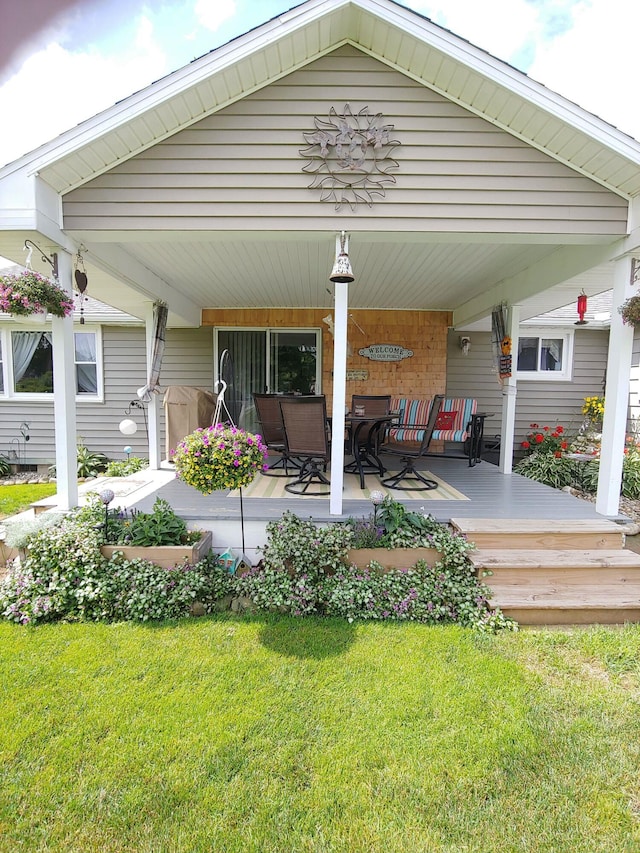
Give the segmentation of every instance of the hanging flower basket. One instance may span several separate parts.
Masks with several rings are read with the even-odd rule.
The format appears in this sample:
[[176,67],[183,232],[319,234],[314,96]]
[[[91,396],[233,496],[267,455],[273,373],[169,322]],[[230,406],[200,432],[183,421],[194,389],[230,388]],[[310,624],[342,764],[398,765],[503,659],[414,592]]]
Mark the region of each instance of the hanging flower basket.
[[633,296],[628,299],[619,307],[619,311],[625,324],[635,327],[640,326],[640,296]]
[[260,436],[249,433],[235,427],[222,424],[217,424],[210,427],[197,429],[179,442],[173,459],[178,477],[205,495],[215,490],[240,488],[250,484],[257,473],[266,467],[267,450]]
[[72,297],[51,280],[40,274],[31,270],[26,270],[22,273],[0,276],[0,310],[15,316],[27,316],[50,313],[57,317],[66,317],[72,312],[74,307]]

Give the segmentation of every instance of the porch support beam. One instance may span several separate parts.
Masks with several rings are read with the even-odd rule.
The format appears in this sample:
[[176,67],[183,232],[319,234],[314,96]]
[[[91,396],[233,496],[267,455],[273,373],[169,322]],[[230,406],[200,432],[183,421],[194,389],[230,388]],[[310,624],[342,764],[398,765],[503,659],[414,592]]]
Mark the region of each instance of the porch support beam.
[[600,264],[611,259],[613,249],[605,244],[594,246],[574,246],[561,248],[514,276],[504,279],[455,310],[453,317],[453,325],[457,328],[490,315],[494,305],[504,302],[511,303],[520,302]]
[[201,308],[183,292],[179,291],[138,261],[125,250],[115,245],[107,245],[91,242],[88,246],[91,258],[91,262],[153,302],[160,300],[166,303],[170,311],[192,327],[199,327],[201,323]]
[[[160,403],[159,394],[153,392],[147,408],[148,420],[148,438],[149,468],[156,471],[160,468],[161,457],[160,438]],[[146,345],[147,377],[150,375],[153,361],[154,341],[154,308],[152,303],[148,303],[146,307],[145,325]]]
[[[53,317],[52,326],[54,400],[54,423],[56,470],[57,504],[60,509],[66,510],[78,505],[76,429],[76,389],[73,314],[64,318]],[[57,250],[59,285],[73,297],[71,254],[63,250]]]
[[334,341],[331,449],[330,506],[330,515],[341,515],[343,508],[344,450],[346,382],[348,299],[348,283],[336,283],[334,299]]
[[515,424],[517,385],[516,373],[520,311],[520,305],[514,305],[508,308],[507,317],[507,333],[512,339],[512,375],[503,379],[501,425],[501,435],[499,469],[504,474],[511,474],[513,466],[514,432]]
[[630,378],[634,328],[623,323],[618,308],[635,291],[631,284],[632,258],[626,257],[617,261],[615,266],[606,380],[605,403],[596,506],[596,510],[603,515],[614,516],[618,514],[628,410]]

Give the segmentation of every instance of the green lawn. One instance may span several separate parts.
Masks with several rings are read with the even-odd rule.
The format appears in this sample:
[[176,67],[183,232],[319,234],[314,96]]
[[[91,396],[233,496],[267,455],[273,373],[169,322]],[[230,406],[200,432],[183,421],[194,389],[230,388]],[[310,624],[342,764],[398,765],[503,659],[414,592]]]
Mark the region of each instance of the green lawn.
[[0,623],[0,757],[0,850],[162,853],[304,851],[358,853],[492,852],[617,853],[640,851],[640,628],[536,631],[485,637],[459,628],[393,624],[349,624],[341,621],[276,617],[241,619],[225,616],[150,625],[60,624],[28,629]]
[[39,484],[0,485],[0,519],[13,515],[28,509],[31,503],[52,495],[56,492],[56,483],[43,483]]

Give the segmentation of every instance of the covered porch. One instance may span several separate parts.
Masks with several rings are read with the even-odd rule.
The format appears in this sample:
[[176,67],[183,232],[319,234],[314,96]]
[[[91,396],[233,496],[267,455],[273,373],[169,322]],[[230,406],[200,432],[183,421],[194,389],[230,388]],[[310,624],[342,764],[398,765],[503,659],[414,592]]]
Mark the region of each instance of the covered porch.
[[[411,367],[373,376],[366,391],[424,398],[446,390],[446,330],[489,329],[493,308],[506,307],[505,336],[516,354],[520,321],[570,303],[581,289],[588,295],[614,289],[598,512],[617,516],[633,334],[615,310],[636,287],[635,256],[639,254],[640,145],[614,128],[428,20],[391,2],[310,0],[200,59],[0,170],[3,199],[0,254],[19,263],[26,238],[58,256],[60,281],[71,293],[77,256],[86,266],[91,294],[146,321],[148,366],[153,362],[153,306],[166,304],[170,329],[311,327],[322,332],[322,391],[332,403],[334,423],[332,518],[354,513],[342,494],[342,417],[349,390],[348,368],[366,370],[368,361],[357,362],[359,345],[400,344],[413,352]],[[75,447],[76,437],[72,319],[53,319],[56,460],[61,501],[71,507],[77,500]],[[513,371],[501,385],[500,469],[467,471],[447,462],[445,481],[465,476],[460,492],[484,488],[484,512],[515,511],[511,471],[517,384]],[[347,233],[355,281],[329,285],[337,235]],[[152,468],[162,465],[160,394],[153,394],[148,405],[149,455]],[[351,314],[366,332],[365,340],[348,340]],[[308,513],[323,519],[328,506],[309,503]],[[220,513],[231,501],[218,495]],[[333,335],[325,328],[324,317],[332,319]],[[349,365],[349,343],[356,352]]]

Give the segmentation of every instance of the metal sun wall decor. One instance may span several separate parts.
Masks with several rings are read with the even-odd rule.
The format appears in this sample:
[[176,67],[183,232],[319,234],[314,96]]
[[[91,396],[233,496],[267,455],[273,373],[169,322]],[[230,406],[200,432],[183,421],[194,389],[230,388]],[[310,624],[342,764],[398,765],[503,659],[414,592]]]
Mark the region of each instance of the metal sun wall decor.
[[303,133],[308,146],[300,150],[300,154],[309,160],[302,170],[315,176],[308,189],[321,189],[320,201],[332,201],[337,212],[347,203],[353,212],[360,200],[371,207],[375,196],[385,197],[385,185],[395,183],[395,177],[388,173],[398,167],[398,162],[390,156],[401,143],[390,136],[395,126],[385,123],[381,113],[371,116],[367,106],[354,115],[349,104],[345,104],[342,115],[331,107],[328,121],[314,117],[316,131]]

